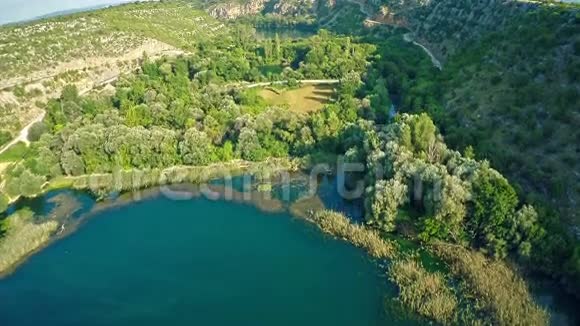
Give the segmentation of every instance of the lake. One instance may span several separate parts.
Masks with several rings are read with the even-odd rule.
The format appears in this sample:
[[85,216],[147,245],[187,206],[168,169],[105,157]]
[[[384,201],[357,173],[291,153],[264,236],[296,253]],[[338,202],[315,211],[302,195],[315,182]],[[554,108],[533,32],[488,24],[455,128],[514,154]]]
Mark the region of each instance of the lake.
[[[33,256],[6,278],[0,278],[0,325],[131,325],[190,324],[233,325],[417,325],[417,321],[388,304],[397,295],[395,287],[388,281],[383,262],[372,261],[362,250],[323,234],[313,225],[288,213],[305,194],[308,179],[296,176],[289,185],[272,184],[272,200],[262,200],[263,192],[251,191],[251,200],[240,200],[245,178],[239,177],[233,179],[234,195],[231,201],[209,199],[203,196],[178,197],[185,200],[171,200],[156,188],[132,194],[116,195],[99,203],[86,193],[67,190],[53,191],[39,198],[21,201],[11,207],[10,212],[22,206],[32,207],[37,214],[63,220],[62,214],[66,215],[67,234]],[[551,311],[553,325],[575,325],[575,308],[573,299],[550,284],[533,289],[537,300]],[[338,194],[335,178],[322,177],[315,199],[328,208],[344,212],[355,222],[362,222],[362,202],[343,200]],[[210,183],[218,191],[224,186],[222,180]],[[190,186],[177,186],[176,191],[191,190]]]
[[[409,324],[409,322],[387,315],[384,309],[385,294],[394,292],[387,281],[382,268],[362,251],[346,243],[324,235],[314,226],[285,212],[267,213],[252,205],[220,200],[216,201],[201,197],[177,201],[155,194],[137,202],[128,202],[99,210],[84,221],[76,231],[33,256],[11,275],[0,281],[0,325],[175,325],[374,325]],[[64,192],[70,196],[77,196],[85,205],[95,205],[79,194]]]

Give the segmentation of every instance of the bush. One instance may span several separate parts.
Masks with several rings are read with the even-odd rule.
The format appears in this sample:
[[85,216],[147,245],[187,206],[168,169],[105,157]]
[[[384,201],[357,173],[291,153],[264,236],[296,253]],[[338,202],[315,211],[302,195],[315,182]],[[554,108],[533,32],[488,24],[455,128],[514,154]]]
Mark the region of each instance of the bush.
[[44,122],[36,122],[30,127],[28,135],[28,139],[30,142],[34,142],[39,140],[42,135],[48,131],[48,128]]
[[9,142],[12,138],[12,136],[10,132],[2,130],[1,132],[0,130],[0,147]]

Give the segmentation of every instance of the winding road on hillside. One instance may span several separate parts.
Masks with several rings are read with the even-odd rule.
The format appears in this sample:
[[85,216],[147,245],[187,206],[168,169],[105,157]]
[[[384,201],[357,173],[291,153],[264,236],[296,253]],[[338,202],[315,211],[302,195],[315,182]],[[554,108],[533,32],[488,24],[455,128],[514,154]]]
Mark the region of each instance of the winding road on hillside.
[[416,41],[412,38],[411,33],[408,33],[404,35],[404,40],[407,42],[411,42],[417,46],[421,47],[428,55],[430,58],[433,64],[437,69],[442,70],[442,65],[441,63],[428,48]]
[[[0,149],[0,154],[1,154],[8,150],[12,146],[20,142],[22,142],[28,146],[29,146],[30,142],[28,138],[30,128],[36,123],[42,121],[46,115],[46,111],[43,110],[39,115],[35,118],[20,131],[18,136],[11,141],[5,145]],[[80,96],[84,95],[88,93],[95,88],[111,83],[117,80],[120,77],[117,75],[108,79],[94,84],[93,87],[80,91],[79,94]]]
[[[366,15],[365,23],[368,23],[372,25],[387,25],[386,23],[375,20],[373,20],[374,13],[372,11],[366,4],[359,0],[346,0],[346,2],[353,4],[358,5],[360,12]],[[408,33],[404,35],[404,40],[407,42],[411,42],[415,45],[420,47],[430,58],[433,64],[437,69],[442,70],[442,64],[430,50],[425,46],[412,38],[412,33]],[[339,17],[342,12],[344,8],[342,8],[338,10],[326,23],[322,24],[326,27],[335,21]]]

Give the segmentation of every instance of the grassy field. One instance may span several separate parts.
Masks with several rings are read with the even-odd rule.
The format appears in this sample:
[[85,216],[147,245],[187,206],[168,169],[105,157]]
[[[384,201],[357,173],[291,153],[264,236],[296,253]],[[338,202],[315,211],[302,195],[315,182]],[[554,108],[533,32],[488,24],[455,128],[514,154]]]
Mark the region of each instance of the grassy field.
[[0,163],[11,162],[16,162],[21,160],[25,158],[29,151],[29,148],[22,142],[20,142],[12,146],[0,155]]
[[323,85],[308,85],[296,89],[282,90],[267,88],[260,91],[259,94],[267,103],[272,105],[287,106],[291,111],[301,113],[307,113],[319,110],[327,103],[329,103],[330,99],[334,92],[333,86]]

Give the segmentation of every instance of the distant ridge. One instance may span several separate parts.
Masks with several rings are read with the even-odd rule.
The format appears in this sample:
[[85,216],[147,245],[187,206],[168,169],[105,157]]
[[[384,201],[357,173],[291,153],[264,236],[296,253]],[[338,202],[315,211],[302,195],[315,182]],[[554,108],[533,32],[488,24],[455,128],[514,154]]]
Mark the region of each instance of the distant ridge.
[[34,21],[44,19],[51,18],[85,12],[106,8],[112,6],[126,4],[132,1],[126,1],[128,2],[114,3],[110,3],[92,6],[86,7],[82,7],[65,10],[57,11],[42,15],[34,17],[30,19],[23,21],[19,21],[18,23]]
[[117,1],[113,2],[113,0],[111,2],[103,4],[69,9],[56,11],[26,19],[3,23],[0,23],[0,27],[7,26],[24,24],[44,19],[52,18],[70,15],[78,13],[87,12],[106,8],[116,6],[123,5],[131,3],[143,2],[156,1],[160,0],[125,0]]

